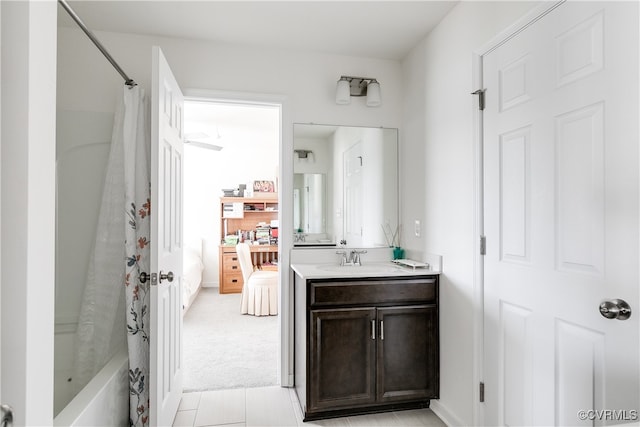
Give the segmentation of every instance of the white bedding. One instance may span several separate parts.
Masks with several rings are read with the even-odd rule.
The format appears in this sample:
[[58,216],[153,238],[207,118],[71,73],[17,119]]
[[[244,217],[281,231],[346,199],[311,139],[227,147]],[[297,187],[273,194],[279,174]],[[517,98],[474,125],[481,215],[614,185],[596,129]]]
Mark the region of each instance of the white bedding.
[[185,247],[183,254],[183,306],[185,313],[197,295],[201,285],[204,266],[202,258],[202,242]]

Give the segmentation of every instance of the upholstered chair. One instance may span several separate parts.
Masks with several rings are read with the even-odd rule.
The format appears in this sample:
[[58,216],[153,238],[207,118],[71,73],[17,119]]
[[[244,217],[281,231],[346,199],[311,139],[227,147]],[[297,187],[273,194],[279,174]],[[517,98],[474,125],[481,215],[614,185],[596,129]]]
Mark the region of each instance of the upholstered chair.
[[244,283],[242,291],[241,308],[241,313],[258,316],[278,315],[278,271],[262,271],[254,268],[249,247],[247,243],[240,243],[236,245],[236,250],[242,273]]

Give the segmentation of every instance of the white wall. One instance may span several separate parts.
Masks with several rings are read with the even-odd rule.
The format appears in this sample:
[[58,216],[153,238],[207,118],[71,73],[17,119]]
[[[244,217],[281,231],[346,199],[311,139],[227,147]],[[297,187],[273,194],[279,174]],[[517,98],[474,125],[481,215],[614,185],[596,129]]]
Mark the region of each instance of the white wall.
[[[478,88],[472,86],[472,53],[536,5],[531,2],[460,2],[403,62],[404,99],[401,155],[402,223],[408,225],[403,228],[403,244],[409,251],[409,256],[419,257],[424,253],[443,254],[443,271],[440,284],[440,400],[431,405],[452,424],[471,425],[478,421],[474,419],[474,408],[478,386],[474,379],[474,300],[474,259],[477,248],[477,238],[474,234],[474,168],[473,119],[478,100],[469,94]],[[412,233],[415,219],[422,221],[422,235],[418,238]]]
[[[96,35],[127,73],[146,89],[150,85],[151,45],[160,45],[182,89],[205,89],[262,94],[276,94],[285,96],[291,107],[291,122],[308,122],[368,126],[398,127],[400,120],[401,93],[400,64],[395,61],[280,50],[255,49],[216,43],[95,31]],[[90,111],[113,111],[121,79],[81,31],[71,28],[60,28],[59,33],[59,87],[58,108],[65,110]],[[356,98],[348,105],[335,105],[335,85],[341,74],[364,75],[375,75],[381,83],[383,102],[381,107],[367,108],[364,99]]]
[[18,2],[1,2],[2,16],[2,43],[1,48],[2,78],[1,189],[1,223],[2,267],[0,279],[2,297],[0,346],[1,352],[1,388],[2,402],[14,406],[14,425],[52,425],[53,357],[54,241],[54,198],[55,102],[56,2]]

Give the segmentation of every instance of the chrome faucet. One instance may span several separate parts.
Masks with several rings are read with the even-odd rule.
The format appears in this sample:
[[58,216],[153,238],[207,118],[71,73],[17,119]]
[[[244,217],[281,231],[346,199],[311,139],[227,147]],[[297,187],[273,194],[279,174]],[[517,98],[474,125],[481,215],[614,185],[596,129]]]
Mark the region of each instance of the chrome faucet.
[[340,264],[340,266],[350,265],[349,263],[350,261],[347,256],[347,252],[343,250],[339,251],[336,251],[336,254],[341,255]]
[[354,249],[355,250],[352,250],[350,254],[350,258],[352,265],[356,265],[361,266],[361,262],[360,255],[368,252],[366,250],[358,251]]
[[361,262],[360,255],[367,252],[366,250],[358,251],[354,249],[349,252],[344,250],[338,251],[335,253],[341,255],[340,266],[362,266]]

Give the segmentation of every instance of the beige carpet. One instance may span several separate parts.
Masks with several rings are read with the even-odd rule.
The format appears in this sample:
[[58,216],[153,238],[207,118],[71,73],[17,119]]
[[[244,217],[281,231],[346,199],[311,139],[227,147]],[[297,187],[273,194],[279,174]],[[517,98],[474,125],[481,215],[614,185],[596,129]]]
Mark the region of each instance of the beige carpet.
[[197,391],[277,385],[278,325],[277,316],[268,316],[258,317],[240,314],[240,294],[219,294],[219,288],[202,288],[198,296],[183,318],[184,392]]

